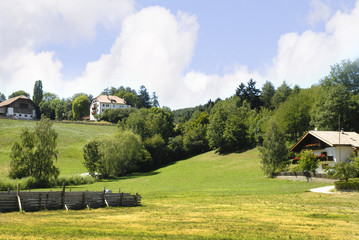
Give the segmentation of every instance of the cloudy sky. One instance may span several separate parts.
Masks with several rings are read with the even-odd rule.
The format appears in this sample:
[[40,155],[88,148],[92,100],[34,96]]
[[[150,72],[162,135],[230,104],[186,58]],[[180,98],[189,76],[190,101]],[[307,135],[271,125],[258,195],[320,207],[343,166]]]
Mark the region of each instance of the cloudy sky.
[[25,90],[32,95],[34,82],[41,78],[44,91],[55,93],[63,98],[69,97],[78,92],[92,93],[95,97],[106,87],[128,86],[137,90],[144,84],[150,93],[156,92],[159,97],[160,104],[176,109],[205,103],[210,99],[231,97],[239,84],[253,78],[260,88],[267,79],[278,87],[284,80],[291,86],[297,84],[302,87],[308,87],[316,83],[329,72],[330,66],[344,59],[356,59],[359,55],[359,0],[194,0],[61,0],[20,0],[4,1],[0,0],[0,91],[7,96],[17,90]]

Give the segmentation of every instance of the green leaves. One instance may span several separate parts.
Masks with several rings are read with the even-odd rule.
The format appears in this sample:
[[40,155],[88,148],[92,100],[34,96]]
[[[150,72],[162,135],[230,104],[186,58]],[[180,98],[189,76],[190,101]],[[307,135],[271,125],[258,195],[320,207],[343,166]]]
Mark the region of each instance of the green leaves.
[[11,156],[10,171],[9,176],[12,178],[21,178],[31,176],[37,179],[46,182],[49,178],[53,177],[57,178],[59,174],[59,169],[54,166],[53,160],[57,158],[57,152],[56,147],[57,133],[52,128],[52,124],[49,119],[43,118],[36,125],[34,131],[29,131],[28,127],[22,130],[18,141],[15,142],[12,148],[10,158]]

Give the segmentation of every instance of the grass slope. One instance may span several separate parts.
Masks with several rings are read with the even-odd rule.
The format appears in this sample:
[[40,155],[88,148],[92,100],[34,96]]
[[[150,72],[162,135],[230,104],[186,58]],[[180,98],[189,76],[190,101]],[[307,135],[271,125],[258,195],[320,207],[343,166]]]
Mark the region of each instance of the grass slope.
[[148,239],[359,239],[359,193],[352,193],[331,195],[308,192],[308,189],[325,185],[318,183],[296,182],[269,179],[262,175],[257,149],[241,153],[219,156],[212,151],[174,164],[147,174],[136,174],[128,177],[100,182],[90,185],[73,187],[72,190],[100,190],[104,186],[115,191],[119,188],[126,192],[139,192],[143,197],[142,206],[134,208],[112,208],[76,211],[45,211],[33,213],[8,213],[0,215],[0,239]]
[[[74,124],[54,123],[53,127],[58,134],[58,150],[59,152],[56,164],[60,169],[60,174],[69,176],[80,173],[86,172],[86,170],[82,164],[82,149],[85,144],[92,139],[104,135],[110,135],[116,130],[116,126],[102,126],[92,125]],[[9,155],[14,141],[18,139],[22,128],[27,127],[30,129],[34,128],[36,122],[32,121],[18,120],[10,120],[0,119],[0,177],[6,177],[8,173],[10,159]]]

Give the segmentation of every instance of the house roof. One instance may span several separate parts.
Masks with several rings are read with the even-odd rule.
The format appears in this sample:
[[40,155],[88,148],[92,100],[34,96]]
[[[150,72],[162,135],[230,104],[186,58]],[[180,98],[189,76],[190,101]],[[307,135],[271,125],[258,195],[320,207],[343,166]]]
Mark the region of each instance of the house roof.
[[99,102],[104,103],[113,103],[122,104],[126,104],[125,100],[116,96],[108,95],[99,95],[99,96],[94,99],[97,99]]
[[6,100],[0,103],[0,107],[4,107],[9,105],[18,100],[19,99],[26,99],[32,101],[31,99],[23,95],[19,95],[21,96],[14,97]]
[[289,150],[291,151],[296,147],[309,135],[311,135],[316,138],[324,142],[330,146],[351,146],[354,148],[359,148],[359,134],[355,132],[347,132],[341,131],[343,132],[335,131],[309,131]]

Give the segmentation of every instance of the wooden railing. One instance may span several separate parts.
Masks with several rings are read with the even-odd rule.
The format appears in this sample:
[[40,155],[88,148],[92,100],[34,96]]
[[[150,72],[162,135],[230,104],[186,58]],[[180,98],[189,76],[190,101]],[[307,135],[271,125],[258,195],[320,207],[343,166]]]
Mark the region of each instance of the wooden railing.
[[0,212],[19,211],[36,211],[48,209],[49,210],[66,209],[66,210],[91,208],[112,207],[116,207],[120,206],[129,207],[137,206],[141,205],[141,196],[138,194],[132,195],[129,193],[120,192],[116,193],[109,192],[105,190],[97,192],[82,191],[78,192],[65,191],[64,185],[62,191],[36,192],[31,192],[9,191],[0,193]]

